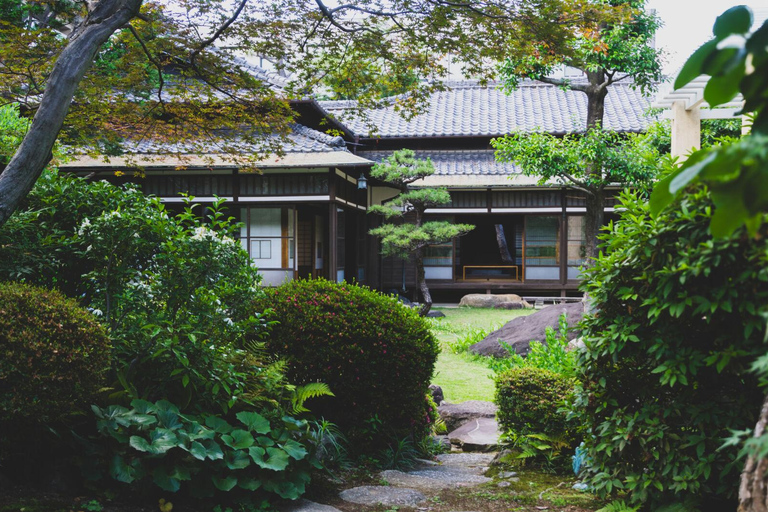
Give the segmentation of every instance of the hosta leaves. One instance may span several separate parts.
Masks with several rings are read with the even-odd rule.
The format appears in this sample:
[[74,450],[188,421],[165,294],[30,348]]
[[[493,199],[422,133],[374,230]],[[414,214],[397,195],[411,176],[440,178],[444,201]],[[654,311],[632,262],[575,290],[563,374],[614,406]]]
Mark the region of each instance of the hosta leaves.
[[242,450],[238,450],[233,452],[229,452],[225,457],[225,462],[228,468],[234,470],[243,469],[247,467],[251,464],[251,459],[246,451]]
[[130,484],[135,480],[136,471],[133,467],[129,466],[121,456],[115,455],[112,459],[110,465],[110,473],[113,478],[118,481]]
[[237,483],[237,477],[231,476],[226,477],[212,476],[212,481],[216,488],[222,491],[229,491],[234,488]]
[[242,430],[235,430],[228,434],[224,434],[221,438],[223,443],[234,449],[242,449],[250,447],[254,444],[254,438],[249,432]]
[[268,434],[271,430],[270,425],[268,420],[259,414],[254,412],[241,412],[236,415],[237,419],[241,422],[250,430],[260,434]]
[[170,492],[177,492],[180,487],[180,482],[177,478],[172,478],[164,467],[157,467],[153,472],[153,482],[159,487],[164,490]]
[[240,477],[238,479],[238,487],[242,488],[249,491],[255,491],[261,487],[261,481],[254,478]]
[[293,458],[297,460],[303,459],[308,453],[304,446],[297,442],[293,440],[287,440],[281,447]]
[[260,447],[251,447],[249,450],[249,454],[256,464],[265,469],[269,469],[275,471],[280,471],[286,468],[289,463],[289,457],[286,451],[279,448],[271,447],[265,449]]
[[233,427],[223,419],[215,416],[208,416],[205,421],[206,426],[212,429],[216,432],[225,434],[231,432],[233,429]]

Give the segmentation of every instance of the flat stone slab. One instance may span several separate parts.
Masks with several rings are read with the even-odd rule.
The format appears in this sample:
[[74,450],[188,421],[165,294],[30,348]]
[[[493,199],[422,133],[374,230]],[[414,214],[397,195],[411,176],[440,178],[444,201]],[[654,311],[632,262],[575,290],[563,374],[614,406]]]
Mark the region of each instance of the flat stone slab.
[[381,504],[387,506],[404,506],[413,507],[426,500],[426,496],[420,492],[414,489],[404,488],[389,486],[361,486],[342,491],[338,496],[345,501],[361,505],[371,505]]
[[438,412],[446,424],[446,427],[449,432],[455,430],[470,420],[483,417],[488,418],[495,418],[498,408],[494,403],[486,401],[471,400],[459,403],[445,403],[438,406]]
[[406,487],[424,490],[437,490],[454,487],[474,486],[492,481],[489,478],[466,471],[460,471],[455,467],[453,471],[449,471],[434,469],[428,469],[405,472],[390,470],[384,471],[380,473],[380,477],[392,485],[402,487]]
[[451,467],[455,466],[478,470],[481,471],[490,466],[496,455],[495,453],[480,453],[475,452],[471,453],[457,453],[441,454],[437,456],[437,461],[444,467]]
[[464,451],[481,451],[485,452],[497,449],[498,447],[500,433],[498,425],[495,419],[489,418],[478,418],[469,421],[457,429],[447,435],[452,443],[461,446]]
[[278,509],[281,512],[341,512],[337,508],[330,506],[316,503],[305,499],[301,499],[294,502],[290,502],[278,505]]

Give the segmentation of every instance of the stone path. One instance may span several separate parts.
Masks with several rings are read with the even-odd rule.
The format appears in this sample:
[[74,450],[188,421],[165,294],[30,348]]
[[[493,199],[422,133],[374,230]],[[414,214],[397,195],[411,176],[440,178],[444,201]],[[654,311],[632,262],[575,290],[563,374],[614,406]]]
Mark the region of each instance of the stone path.
[[[469,487],[491,482],[491,478],[484,476],[496,454],[491,451],[497,447],[499,435],[498,426],[494,418],[480,417],[471,420],[449,434],[449,440],[465,451],[439,455],[436,462],[422,460],[412,469],[407,471],[387,470],[379,473],[379,479],[385,481],[387,485],[371,485],[355,487],[342,491],[338,496],[343,500],[352,504],[371,506],[379,504],[389,507],[416,507],[423,506],[429,495],[446,488]],[[287,512],[341,512],[334,507],[318,504],[305,499],[285,505],[280,511]]]

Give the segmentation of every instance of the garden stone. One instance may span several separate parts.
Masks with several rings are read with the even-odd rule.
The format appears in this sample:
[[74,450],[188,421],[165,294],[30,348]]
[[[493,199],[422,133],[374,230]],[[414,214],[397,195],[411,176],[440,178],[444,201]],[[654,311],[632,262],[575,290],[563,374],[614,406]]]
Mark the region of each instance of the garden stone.
[[446,316],[443,312],[439,311],[432,311],[432,310],[428,312],[426,316],[429,318],[443,318]]
[[399,487],[403,487],[426,491],[439,490],[447,488],[463,486],[473,486],[492,481],[488,478],[459,470],[455,467],[453,471],[443,471],[432,469],[418,470],[406,472],[391,470],[384,471],[380,473],[380,477],[391,485]]
[[495,309],[512,310],[516,310],[525,309],[527,303],[523,301],[524,302],[505,302],[499,303],[492,307]]
[[444,394],[442,388],[439,386],[434,384],[430,384],[428,388],[431,395],[435,403],[439,406],[444,402]]
[[437,456],[437,461],[441,463],[443,468],[460,467],[469,469],[481,474],[485,467],[489,466],[495,458],[496,453],[468,453],[458,452],[460,453],[442,454]]
[[517,354],[524,356],[529,352],[529,343],[533,340],[545,343],[546,328],[551,327],[558,330],[559,318],[565,312],[569,328],[574,328],[582,319],[584,315],[584,305],[580,302],[566,304],[560,304],[548,306],[530,315],[515,318],[501,328],[489,334],[481,341],[473,345],[469,349],[472,353],[485,356],[504,357],[510,355],[500,342],[504,342],[514,348]]
[[491,418],[478,418],[470,421],[448,434],[448,436],[452,444],[459,445],[463,451],[481,451],[485,452],[494,450],[498,447],[500,434],[499,426],[495,419]]
[[389,486],[360,486],[343,491],[338,495],[344,501],[360,505],[366,505],[371,506],[379,504],[390,507],[395,506],[413,507],[426,500],[426,496],[420,492],[414,489],[393,487]]
[[458,428],[468,421],[479,418],[494,418],[498,409],[496,405],[491,402],[471,400],[456,404],[448,403],[444,403],[438,407],[438,412],[445,423],[448,431],[450,432]]
[[342,512],[336,508],[331,506],[319,504],[305,499],[302,499],[297,501],[281,504],[277,507],[280,512]]
[[514,294],[467,294],[460,300],[459,307],[493,308],[500,304],[513,303],[521,304],[521,307],[530,308],[531,306],[518,295]]

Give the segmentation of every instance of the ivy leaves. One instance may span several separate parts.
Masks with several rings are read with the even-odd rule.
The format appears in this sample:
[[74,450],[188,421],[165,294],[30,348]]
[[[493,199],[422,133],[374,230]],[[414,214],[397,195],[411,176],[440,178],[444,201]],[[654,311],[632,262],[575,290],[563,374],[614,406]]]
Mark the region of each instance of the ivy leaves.
[[768,22],[748,36],[753,21],[751,12],[746,6],[737,6],[730,9],[717,18],[713,30],[714,38],[700,47],[686,62],[675,82],[675,88],[683,87],[702,74],[711,76],[704,92],[704,98],[712,108],[728,103],[741,93],[745,101],[742,112],[753,112],[751,134],[734,143],[696,152],[675,171],[657,184],[651,198],[651,213],[656,216],[675,199],[677,195],[692,183],[703,182],[710,188],[716,209],[710,223],[710,230],[715,237],[727,237],[742,225],[746,226],[748,233],[754,236],[762,222],[764,213],[768,212],[768,101],[765,91],[768,86]]

